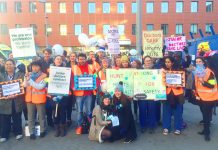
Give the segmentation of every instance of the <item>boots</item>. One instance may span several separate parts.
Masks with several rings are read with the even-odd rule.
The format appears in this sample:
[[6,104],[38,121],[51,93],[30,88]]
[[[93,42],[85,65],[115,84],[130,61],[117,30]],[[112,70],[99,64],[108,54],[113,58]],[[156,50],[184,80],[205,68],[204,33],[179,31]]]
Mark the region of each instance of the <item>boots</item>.
[[60,136],[63,137],[66,135],[66,124],[61,124],[60,127]]
[[59,125],[55,124],[54,127],[55,125],[55,135],[53,136],[58,137],[60,136],[60,125],[58,124]]

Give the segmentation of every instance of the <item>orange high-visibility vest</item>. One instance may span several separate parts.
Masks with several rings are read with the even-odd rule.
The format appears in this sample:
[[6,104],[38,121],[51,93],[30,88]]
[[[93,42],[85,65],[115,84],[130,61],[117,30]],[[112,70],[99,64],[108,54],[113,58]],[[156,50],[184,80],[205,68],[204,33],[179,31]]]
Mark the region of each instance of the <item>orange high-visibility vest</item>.
[[[40,90],[38,90],[31,86],[27,86],[26,89],[25,100],[27,103],[40,104],[46,103],[46,98],[47,92],[46,88],[44,88]],[[42,73],[36,80],[35,82],[38,83],[47,77],[48,76],[44,73]]]
[[[202,85],[202,83],[200,82],[198,77],[196,75],[195,78],[195,82],[196,92],[198,96],[199,96],[202,101],[213,101],[218,100],[218,87],[216,79],[215,80],[216,82],[214,86],[214,88],[212,88],[212,89]],[[206,74],[203,78],[204,81],[208,81],[209,78],[211,74],[212,73],[215,79],[215,77],[215,75],[213,71],[208,68],[205,69],[206,73]]]
[[98,76],[99,74],[99,77],[101,81],[101,83],[106,81],[106,73],[102,70],[100,70]]
[[170,94],[171,90],[172,91],[174,95],[180,95],[184,93],[184,91],[182,87],[166,87],[166,93],[169,94]]

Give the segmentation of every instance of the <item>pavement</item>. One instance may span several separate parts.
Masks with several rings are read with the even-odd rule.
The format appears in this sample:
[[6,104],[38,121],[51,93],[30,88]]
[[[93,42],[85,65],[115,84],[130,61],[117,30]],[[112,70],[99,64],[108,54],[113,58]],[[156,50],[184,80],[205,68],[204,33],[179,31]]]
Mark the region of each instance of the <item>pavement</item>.
[[[161,126],[158,127],[154,134],[149,134],[148,132],[141,134],[139,130],[138,124],[137,123],[138,131],[138,136],[137,140],[132,143],[124,144],[122,140],[111,143],[107,142],[100,144],[98,142],[90,141],[89,142],[88,135],[75,135],[74,128],[75,130],[75,121],[73,126],[68,130],[66,137],[57,137],[59,138],[54,137],[54,132],[49,127],[47,136],[43,138],[38,138],[35,140],[30,140],[29,137],[24,137],[21,141],[17,141],[12,134],[8,141],[4,143],[0,143],[0,150],[125,150],[185,150],[218,150],[218,117],[213,115],[213,124],[211,127],[211,142],[205,142],[203,136],[197,134],[197,132],[202,130],[202,125],[199,125],[199,121],[203,119],[198,106],[195,106],[187,102],[184,107],[184,113],[183,117],[188,126],[182,133],[181,135],[175,135],[172,133],[166,136],[162,134],[162,130]],[[73,120],[76,120],[75,115],[75,110],[73,113]]]

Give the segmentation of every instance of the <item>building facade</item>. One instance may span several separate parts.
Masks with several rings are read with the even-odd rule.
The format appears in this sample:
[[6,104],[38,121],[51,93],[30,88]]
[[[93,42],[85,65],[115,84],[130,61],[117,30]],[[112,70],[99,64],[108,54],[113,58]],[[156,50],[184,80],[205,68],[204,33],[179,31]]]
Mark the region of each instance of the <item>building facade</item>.
[[[33,27],[34,31],[36,45],[43,48],[46,44],[53,45],[57,43],[69,48],[72,47],[76,48],[81,46],[78,41],[78,35],[81,33],[85,33],[90,37],[94,36],[103,37],[105,36],[110,25],[117,25],[120,33],[120,39],[125,42],[121,45],[128,49],[128,48],[135,47],[136,43],[136,19],[137,5],[136,0],[0,0],[0,42],[10,46],[10,41],[8,29],[12,28]],[[214,30],[218,32],[218,0],[142,0],[142,30],[163,30],[164,36],[177,35],[186,35],[188,40],[190,37],[189,32],[192,32],[196,38],[200,36],[197,30],[202,29],[204,36],[209,35],[211,32],[209,26],[213,24]]]

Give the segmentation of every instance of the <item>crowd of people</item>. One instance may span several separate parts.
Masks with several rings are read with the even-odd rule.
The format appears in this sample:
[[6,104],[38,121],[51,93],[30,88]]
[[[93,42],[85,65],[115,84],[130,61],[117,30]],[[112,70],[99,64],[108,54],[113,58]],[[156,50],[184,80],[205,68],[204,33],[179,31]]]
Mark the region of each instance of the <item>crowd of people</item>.
[[[10,136],[10,132],[13,132],[17,140],[23,139],[22,114],[24,114],[25,124],[28,126],[31,140],[36,139],[35,128],[36,121],[40,124],[40,138],[46,137],[47,132],[47,126],[54,128],[55,132],[54,137],[64,137],[67,133],[67,128],[71,126],[72,120],[76,121],[75,135],[88,134],[89,139],[100,142],[107,141],[114,142],[112,141],[123,139],[125,143],[129,143],[137,139],[137,134],[135,120],[139,119],[140,131],[143,134],[147,129],[150,134],[155,133],[155,130],[160,123],[162,124],[163,134],[167,135],[171,132],[179,136],[186,125],[183,116],[183,107],[186,98],[192,103],[199,106],[203,117],[202,122],[204,129],[198,133],[204,136],[205,141],[210,141],[210,124],[212,120],[212,111],[216,104],[216,100],[218,100],[218,87],[216,77],[217,70],[211,69],[208,60],[201,56],[197,57],[193,63],[186,48],[181,52],[170,53],[163,50],[164,57],[160,59],[155,59],[149,56],[145,56],[140,59],[132,57],[129,55],[116,55],[112,57],[106,56],[105,52],[101,50],[96,53],[92,51],[88,53],[78,53],[73,52],[69,54],[65,53],[61,55],[52,56],[52,51],[49,49],[44,49],[43,53],[44,57],[35,57],[28,67],[13,58],[13,54],[10,55],[8,60],[1,59],[0,63],[0,82],[4,82],[18,79],[22,79],[26,94],[18,96],[12,95],[0,100],[0,142],[4,142],[8,140]],[[124,68],[147,69],[157,69],[175,71],[186,71],[186,87],[166,87],[166,100],[162,101],[138,99],[125,95],[123,82],[120,80],[114,88],[114,95],[110,95],[101,86],[106,80],[106,68],[120,69]],[[49,72],[50,66],[63,67],[68,67],[72,70],[70,87],[68,96],[58,95],[49,95],[47,92]],[[91,75],[96,74],[97,78],[97,88],[93,90],[75,90],[74,86],[74,76],[84,75],[85,74]],[[200,77],[192,72],[198,65],[203,65],[205,69],[205,75]],[[111,116],[118,119],[118,125],[113,126]],[[72,118],[72,113],[73,109],[77,109],[77,118]],[[174,127],[171,127],[172,117],[174,122]]]

